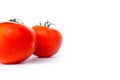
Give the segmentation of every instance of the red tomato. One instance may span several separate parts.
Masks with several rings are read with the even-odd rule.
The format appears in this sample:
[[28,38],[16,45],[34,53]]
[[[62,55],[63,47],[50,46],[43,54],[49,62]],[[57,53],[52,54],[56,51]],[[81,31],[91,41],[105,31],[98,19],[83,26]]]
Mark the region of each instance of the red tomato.
[[1,23],[0,24],[0,62],[3,63],[9,64],[12,63],[18,63],[23,61],[30,57],[33,52],[34,52],[35,48],[35,41],[36,39],[35,34],[32,30],[28,29],[25,25],[13,22],[3,22]]
[[36,45],[36,49],[34,53],[35,55],[39,57],[44,57],[42,58],[46,57],[50,57],[57,53],[61,45],[62,41],[62,36],[60,32],[58,30],[51,28],[48,27],[49,25],[48,26],[44,25],[45,26],[39,25],[35,25],[37,26],[33,26],[33,28],[36,33],[36,40],[37,38]]

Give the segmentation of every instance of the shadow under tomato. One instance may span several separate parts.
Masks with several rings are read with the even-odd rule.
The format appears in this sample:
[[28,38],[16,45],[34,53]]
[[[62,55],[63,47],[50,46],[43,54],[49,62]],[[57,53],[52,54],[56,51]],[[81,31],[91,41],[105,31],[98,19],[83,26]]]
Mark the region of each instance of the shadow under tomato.
[[0,65],[9,65],[13,66],[11,65],[17,66],[15,65],[20,65],[33,64],[41,64],[42,62],[42,64],[46,63],[44,64],[49,63],[54,63],[58,61],[58,59],[62,56],[60,55],[55,55],[51,57],[47,58],[41,58],[34,55],[31,56],[31,57],[26,60],[22,62],[11,64],[4,64],[0,63]]
[[23,64],[35,64],[40,63],[38,64],[43,63],[52,63],[57,62],[59,56],[54,56],[47,58],[41,58],[36,56],[32,56],[27,60],[22,63]]

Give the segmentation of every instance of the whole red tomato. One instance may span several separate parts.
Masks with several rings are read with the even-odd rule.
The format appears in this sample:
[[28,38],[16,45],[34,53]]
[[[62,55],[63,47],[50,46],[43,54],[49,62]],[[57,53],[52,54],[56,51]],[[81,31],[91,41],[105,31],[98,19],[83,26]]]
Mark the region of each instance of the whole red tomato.
[[3,63],[9,64],[12,63],[17,63],[21,62],[25,60],[29,57],[30,57],[33,52],[34,52],[35,48],[35,41],[36,39],[35,34],[32,30],[28,29],[25,25],[14,22],[9,22],[9,21],[7,22],[1,22],[0,25],[0,62]]
[[44,57],[42,58],[46,57],[50,57],[57,53],[60,48],[62,41],[62,37],[61,33],[57,30],[49,27],[50,25],[49,21],[48,23],[47,21],[44,26],[40,25],[33,26],[33,28],[36,33],[36,40],[37,38],[36,45],[36,49],[34,53],[36,55],[39,57]]

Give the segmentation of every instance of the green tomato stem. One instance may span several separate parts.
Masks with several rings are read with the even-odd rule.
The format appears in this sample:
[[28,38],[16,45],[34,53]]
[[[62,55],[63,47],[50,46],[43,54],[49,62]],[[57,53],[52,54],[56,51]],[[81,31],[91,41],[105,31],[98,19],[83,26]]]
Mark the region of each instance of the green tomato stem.
[[22,20],[14,18],[15,19],[10,19],[9,21],[15,22],[23,24]]

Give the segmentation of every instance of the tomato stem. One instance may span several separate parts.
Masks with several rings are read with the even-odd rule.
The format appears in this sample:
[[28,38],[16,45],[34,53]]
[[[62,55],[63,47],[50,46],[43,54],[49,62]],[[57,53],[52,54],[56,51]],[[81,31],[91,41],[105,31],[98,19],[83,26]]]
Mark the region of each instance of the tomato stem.
[[23,24],[23,21],[19,19],[13,18],[15,19],[10,19],[9,21],[15,22]]
[[50,25],[54,25],[54,26],[56,25],[52,23],[48,21],[44,23],[44,26],[50,27]]
[[43,23],[39,23],[41,27],[42,24]]

